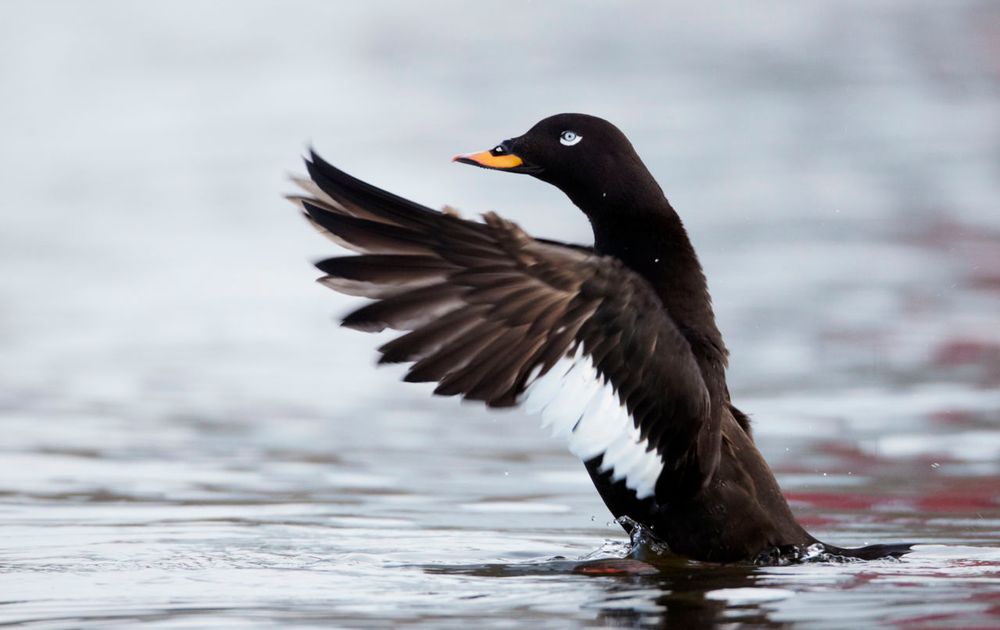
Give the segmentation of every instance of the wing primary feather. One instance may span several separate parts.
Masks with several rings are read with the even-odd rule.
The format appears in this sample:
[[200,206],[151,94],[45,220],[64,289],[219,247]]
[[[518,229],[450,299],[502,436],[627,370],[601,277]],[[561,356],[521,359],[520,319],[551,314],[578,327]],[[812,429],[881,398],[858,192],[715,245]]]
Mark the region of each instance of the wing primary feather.
[[472,304],[487,304],[495,308],[496,305],[504,303],[519,292],[525,289],[526,280],[522,277],[519,281],[514,281],[499,283],[470,290],[466,295],[466,300]]
[[501,330],[497,336],[484,345],[461,367],[450,371],[448,375],[441,379],[439,386],[435,390],[435,394],[446,396],[451,396],[468,393],[484,379],[490,377],[496,365],[506,360],[512,343],[516,342],[516,338],[520,333],[513,329]]
[[310,218],[325,230],[334,235],[340,240],[350,244],[354,250],[368,253],[391,254],[418,254],[423,255],[432,254],[435,243],[433,239],[402,227],[322,210],[306,200],[305,206]]
[[357,205],[376,217],[404,226],[432,233],[447,232],[454,236],[460,236],[473,241],[492,242],[485,230],[485,226],[448,215],[421,205],[362,181],[331,165],[311,150],[306,166],[310,176],[322,190],[335,200]]
[[409,382],[430,382],[442,379],[455,370],[462,369],[479,350],[487,345],[502,332],[502,327],[498,324],[491,322],[485,322],[468,330],[455,338],[434,353],[420,360],[412,366],[404,379]]
[[531,359],[544,342],[544,337],[535,337],[533,341],[518,349],[509,353],[509,359],[498,367],[494,379],[487,381],[483,381],[469,394],[479,396],[491,406],[508,406],[513,403],[508,402],[516,389],[521,375],[525,368],[529,366]]
[[432,321],[461,306],[460,297],[465,288],[443,283],[418,288],[377,301],[352,312],[342,320],[342,325],[352,328],[359,328],[367,331],[374,330],[381,330],[387,327],[399,330],[410,330]]
[[329,275],[354,280],[400,284],[444,276],[455,268],[450,264],[430,256],[417,256],[366,254],[366,255],[334,257],[317,262],[314,266]]
[[527,324],[531,322],[521,321],[521,314],[525,312],[531,305],[534,298],[538,297],[539,293],[538,287],[532,286],[527,286],[514,291],[507,295],[506,298],[498,303],[490,309],[490,313],[491,317],[502,319],[518,326]]
[[444,345],[477,324],[481,318],[484,308],[470,308],[466,307],[447,314],[437,320],[390,341],[378,349],[382,356],[378,363],[394,363],[416,361],[436,351]]

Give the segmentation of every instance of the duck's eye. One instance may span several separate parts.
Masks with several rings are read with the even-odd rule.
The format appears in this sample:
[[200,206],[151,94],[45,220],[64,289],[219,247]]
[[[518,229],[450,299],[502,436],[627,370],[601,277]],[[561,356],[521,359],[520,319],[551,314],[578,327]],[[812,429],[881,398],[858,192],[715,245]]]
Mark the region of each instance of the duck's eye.
[[501,145],[496,145],[498,146],[494,147],[493,152],[495,154],[500,154],[504,152],[504,147]]
[[572,146],[577,144],[582,140],[582,136],[571,130],[565,130],[560,135],[560,143],[565,146]]

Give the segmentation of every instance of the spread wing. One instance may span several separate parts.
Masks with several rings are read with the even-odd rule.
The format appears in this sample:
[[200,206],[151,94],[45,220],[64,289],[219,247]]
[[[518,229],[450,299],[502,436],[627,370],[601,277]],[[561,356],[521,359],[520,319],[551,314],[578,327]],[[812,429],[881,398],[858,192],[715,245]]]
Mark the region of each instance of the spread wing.
[[709,397],[691,349],[645,280],[613,258],[596,256],[586,248],[533,239],[516,225],[491,213],[478,223],[416,204],[347,175],[312,153],[306,163],[311,180],[295,180],[305,192],[290,197],[321,232],[357,254],[324,259],[316,265],[325,275],[318,281],[340,292],[372,299],[369,303],[345,316],[343,325],[365,331],[397,330],[403,333],[379,348],[381,363],[411,362],[405,381],[437,383],[436,394],[462,397],[499,407],[524,403],[528,411],[542,412],[543,422],[568,440],[571,451],[585,461],[602,456],[601,466],[643,499],[696,478],[698,488],[710,477],[718,461],[718,442],[700,434],[713,435]]

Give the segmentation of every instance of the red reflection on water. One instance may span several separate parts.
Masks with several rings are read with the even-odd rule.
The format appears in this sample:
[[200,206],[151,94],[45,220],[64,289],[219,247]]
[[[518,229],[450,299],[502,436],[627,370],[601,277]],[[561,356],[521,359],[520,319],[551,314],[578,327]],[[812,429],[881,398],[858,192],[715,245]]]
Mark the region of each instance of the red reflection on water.
[[915,629],[919,628],[923,629],[943,627],[954,625],[946,622],[952,622],[956,621],[956,615],[952,613],[933,613],[931,614],[921,615],[912,617],[901,622],[898,627],[905,629]]
[[935,350],[933,360],[934,364],[939,367],[951,367],[959,365],[976,364],[994,364],[1000,360],[1000,343],[979,339],[952,338],[943,342]]
[[825,510],[858,511],[868,511],[880,506],[899,506],[899,498],[892,496],[882,496],[859,493],[811,492],[785,492],[787,500],[795,502],[801,502],[813,507]]
[[943,411],[934,412],[928,415],[928,418],[935,424],[953,426],[968,426],[975,425],[976,415],[966,410],[941,410]]
[[571,570],[575,573],[587,575],[600,576],[627,575],[644,575],[655,574],[660,571],[651,564],[637,560],[626,558],[622,559],[604,559],[586,562],[577,565]]
[[839,523],[838,519],[837,519],[816,514],[810,515],[800,516],[796,518],[802,526],[808,529],[817,529],[833,525]]
[[914,500],[918,510],[922,511],[953,514],[959,513],[983,515],[984,512],[991,512],[995,516],[996,512],[1000,507],[1000,490],[997,486],[996,480],[991,478],[984,478],[977,480],[971,480],[957,487],[947,487],[928,490],[926,494]]
[[[1000,489],[993,478],[979,478],[933,488],[927,487],[919,497],[908,496],[904,499],[897,495],[877,495],[861,493],[837,492],[791,491],[785,493],[789,501],[804,504],[822,513],[835,512],[888,512],[903,509],[909,512],[937,514],[968,515],[995,519],[1000,511]],[[830,524],[834,519],[819,514],[802,517],[802,522],[816,526]]]
[[[1000,591],[984,592],[976,592],[970,596],[971,601],[984,602],[989,604],[986,610],[988,615],[1000,617]],[[982,563],[986,565],[990,563]]]

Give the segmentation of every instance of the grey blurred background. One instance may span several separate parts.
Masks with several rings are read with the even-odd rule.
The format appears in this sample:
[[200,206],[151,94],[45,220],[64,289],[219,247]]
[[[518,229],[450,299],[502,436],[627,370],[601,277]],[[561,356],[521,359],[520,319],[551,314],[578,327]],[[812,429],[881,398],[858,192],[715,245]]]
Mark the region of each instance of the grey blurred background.
[[[881,379],[880,364],[916,366],[950,329],[997,343],[995,310],[954,312],[948,282],[958,264],[966,275],[997,283],[996,251],[913,252],[913,242],[970,228],[959,247],[1000,229],[1000,43],[996,4],[884,2],[758,3],[723,10],[665,4],[529,3],[506,10],[469,3],[137,3],[5,2],[0,37],[2,213],[2,367],[5,395],[39,392],[88,398],[142,396],[160,382],[205,391],[246,388],[277,371],[301,385],[338,389],[337,369],[353,369],[370,340],[332,330],[324,314],[341,310],[340,298],[311,286],[307,260],[328,251],[278,198],[307,143],[348,171],[434,207],[449,203],[471,214],[495,208],[540,234],[587,240],[587,225],[559,193],[531,180],[473,171],[447,162],[454,153],[481,148],[522,131],[543,116],[562,111],[590,112],[618,123],[633,140],[692,231],[707,269],[740,384],[754,382],[760,361],[794,379],[816,370],[825,380],[843,352],[818,332],[871,338],[866,378]],[[932,314],[913,313],[912,301],[931,301]],[[912,316],[904,331],[891,323]]]
[[[103,576],[130,589],[171,592],[176,547],[161,547],[115,523],[159,524],[197,506],[236,524],[219,532],[191,514],[193,534],[164,529],[160,541],[191,535],[200,543],[182,555],[215,567],[248,561],[224,545],[253,535],[252,553],[265,554],[302,534],[260,527],[270,510],[318,529],[314,540],[356,548],[370,535],[337,530],[338,518],[364,518],[402,539],[393,522],[456,525],[460,542],[477,527],[545,528],[581,553],[611,531],[602,505],[564,447],[541,436],[534,420],[429,398],[427,388],[398,385],[399,370],[372,368],[378,339],[335,327],[353,302],[314,284],[310,261],[336,253],[282,199],[308,145],[350,173],[435,208],[450,203],[468,216],[494,209],[539,235],[583,242],[591,238],[586,221],[558,191],[537,181],[450,164],[455,153],[488,148],[550,114],[574,110],[608,118],[628,134],[683,218],[705,265],[723,332],[732,352],[730,384],[736,401],[757,417],[758,436],[785,489],[915,497],[969,495],[971,513],[996,517],[1000,422],[1000,3],[985,1],[767,1],[696,6],[678,2],[169,2],[5,1],[0,6],[0,484],[11,582],[26,603],[48,591],[52,574],[34,577],[33,569],[55,552],[67,574],[100,560],[117,571],[138,556],[167,572],[164,581]],[[912,520],[865,529],[867,507],[831,524],[844,544],[879,533],[903,537]],[[107,547],[54,547],[47,525]],[[939,533],[941,541],[995,528],[965,525]],[[792,498],[799,511],[834,509]],[[908,519],[931,508],[914,498]],[[64,593],[89,593],[68,577]],[[341,503],[341,516],[311,516]]]
[[[497,209],[536,233],[586,241],[588,225],[558,192],[532,180],[479,172],[448,163],[454,153],[487,147],[552,113],[577,110],[610,118],[629,135],[684,218],[706,265],[722,325],[732,348],[735,387],[776,386],[775,381],[885,380],[893,370],[920,370],[952,336],[996,348],[997,233],[1000,229],[1000,40],[997,5],[987,2],[761,2],[736,7],[700,8],[668,3],[527,3],[507,9],[472,3],[150,3],[5,2],[0,23],[0,172],[0,256],[6,271],[0,279],[0,367],[4,397],[40,396],[94,401],[158,396],[163,388],[184,389],[183,404],[203,396],[296,398],[315,387],[342,396],[341,369],[353,373],[373,340],[331,328],[327,316],[344,310],[343,299],[311,285],[307,261],[330,252],[279,198],[308,143],[346,170],[431,206],[453,204],[468,214]],[[282,388],[257,387],[278,378]]]

